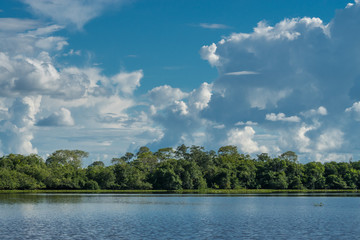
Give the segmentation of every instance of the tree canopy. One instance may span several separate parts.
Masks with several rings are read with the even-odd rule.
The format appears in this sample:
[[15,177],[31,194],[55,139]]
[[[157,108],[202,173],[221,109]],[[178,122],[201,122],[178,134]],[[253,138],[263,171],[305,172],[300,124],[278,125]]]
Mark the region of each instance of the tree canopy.
[[83,167],[82,160],[88,157],[89,153],[79,150],[57,150],[44,160],[40,156],[33,154],[26,156],[18,154],[10,154],[0,158],[0,189],[164,189],[168,190],[187,189],[203,189],[207,188],[224,189],[356,189],[360,187],[360,161],[342,162],[332,162],[322,163],[318,162],[300,163],[296,152],[288,151],[272,158],[268,153],[259,154],[255,158],[238,152],[237,146],[221,146],[217,152],[212,150],[207,151],[201,146],[188,146],[182,145],[176,148],[163,148],[153,152],[146,146],[140,147],[136,154],[128,152],[122,156],[111,159],[112,165],[106,167],[103,161],[95,161],[87,167]]

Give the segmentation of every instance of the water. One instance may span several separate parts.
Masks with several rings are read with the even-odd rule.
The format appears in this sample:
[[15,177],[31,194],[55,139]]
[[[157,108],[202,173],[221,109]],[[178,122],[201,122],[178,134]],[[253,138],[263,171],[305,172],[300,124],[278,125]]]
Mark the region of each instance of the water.
[[[357,195],[343,196],[296,196],[270,195],[266,196],[246,195],[223,196],[215,195],[137,195],[115,194],[0,194],[0,239],[358,239],[360,235],[360,199]],[[321,202],[324,206],[315,206]]]

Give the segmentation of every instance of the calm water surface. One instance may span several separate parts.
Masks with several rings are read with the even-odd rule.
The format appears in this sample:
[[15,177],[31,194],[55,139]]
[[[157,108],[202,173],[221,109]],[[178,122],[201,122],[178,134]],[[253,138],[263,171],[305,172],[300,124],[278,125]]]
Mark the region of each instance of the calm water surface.
[[[86,194],[0,194],[0,239],[360,239],[360,199],[359,195],[341,196],[327,196],[315,195],[311,196],[255,195],[235,195],[231,196],[207,195],[166,195]],[[315,206],[321,202],[324,206]]]

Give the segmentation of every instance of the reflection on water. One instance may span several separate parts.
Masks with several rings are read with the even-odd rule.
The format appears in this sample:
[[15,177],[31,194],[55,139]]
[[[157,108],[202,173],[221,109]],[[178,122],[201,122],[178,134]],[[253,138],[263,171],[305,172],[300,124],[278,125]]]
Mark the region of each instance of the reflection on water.
[[[357,239],[360,233],[358,226],[360,222],[360,198],[353,194],[340,196],[336,195],[327,196],[319,194],[309,196],[299,195],[260,195],[198,195],[114,194],[0,194],[0,223],[1,239]],[[319,202],[324,204],[320,207],[316,206]]]

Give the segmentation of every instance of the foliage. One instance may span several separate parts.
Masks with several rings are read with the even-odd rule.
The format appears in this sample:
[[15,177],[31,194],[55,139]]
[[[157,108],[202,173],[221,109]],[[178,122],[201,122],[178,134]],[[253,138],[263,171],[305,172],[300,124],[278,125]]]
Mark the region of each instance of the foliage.
[[106,189],[114,191],[133,191],[148,190],[189,191],[194,190],[205,191],[211,187],[215,191],[231,191],[239,190],[250,191],[250,189],[272,190],[304,191],[324,189],[341,189],[348,190],[360,188],[360,162],[332,162],[322,163],[318,162],[300,163],[295,152],[289,151],[274,157],[264,153],[260,154],[255,158],[239,153],[236,146],[221,146],[218,151],[206,151],[203,147],[182,145],[176,148],[163,148],[153,152],[147,147],[141,147],[136,154],[127,152],[123,156],[111,159],[113,165],[107,166],[101,161],[96,161],[86,167],[82,167],[82,159],[88,157],[88,153],[80,150],[59,150],[54,152],[44,161],[40,156],[33,154],[26,156],[18,154],[10,154],[6,156],[0,157],[0,190],[33,190],[38,189],[60,191],[68,190],[97,191]]

